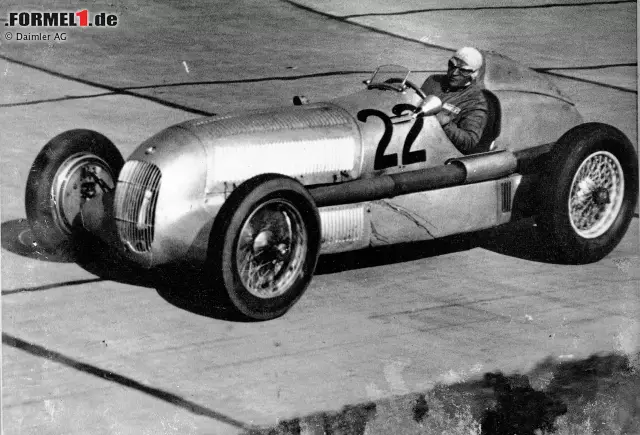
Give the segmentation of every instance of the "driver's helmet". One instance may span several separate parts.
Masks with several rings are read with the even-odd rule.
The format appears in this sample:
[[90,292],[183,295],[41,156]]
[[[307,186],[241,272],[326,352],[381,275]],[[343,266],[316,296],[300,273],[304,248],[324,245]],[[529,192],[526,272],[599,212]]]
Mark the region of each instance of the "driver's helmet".
[[476,78],[483,63],[483,57],[481,53],[476,49],[472,47],[461,47],[451,58],[464,62],[469,68],[473,70],[473,73],[471,73],[471,78]]

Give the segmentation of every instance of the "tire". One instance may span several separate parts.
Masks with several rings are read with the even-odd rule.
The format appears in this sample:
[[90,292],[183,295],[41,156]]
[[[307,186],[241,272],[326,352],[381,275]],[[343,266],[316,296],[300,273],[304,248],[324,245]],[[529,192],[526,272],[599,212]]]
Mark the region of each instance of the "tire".
[[33,163],[28,176],[25,195],[26,215],[36,241],[40,246],[49,251],[70,254],[74,252],[74,239],[84,231],[81,225],[80,211],[83,198],[81,192],[91,178],[84,177],[87,170],[95,170],[97,175],[110,187],[114,188],[119,173],[124,163],[122,156],[116,147],[108,138],[94,131],[77,129],[64,132],[55,137],[44,146]]
[[610,253],[624,237],[633,216],[638,194],[638,157],[633,145],[623,133],[609,125],[597,123],[586,123],[569,130],[553,148],[549,166],[542,177],[540,214],[538,220],[539,226],[560,262],[571,264],[582,264],[598,261]]
[[216,217],[210,237],[208,265],[220,297],[242,317],[253,320],[267,320],[281,316],[300,298],[311,281],[317,262],[320,245],[320,220],[318,211],[313,200],[305,188],[294,179],[274,174],[265,174],[253,178],[240,185],[229,197]]

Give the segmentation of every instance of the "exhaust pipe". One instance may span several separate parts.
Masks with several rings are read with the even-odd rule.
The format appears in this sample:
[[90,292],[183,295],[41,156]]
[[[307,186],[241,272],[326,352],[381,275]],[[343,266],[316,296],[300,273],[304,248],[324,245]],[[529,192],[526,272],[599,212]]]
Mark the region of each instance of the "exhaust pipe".
[[456,165],[445,165],[443,166],[396,174],[386,175],[373,178],[360,179],[335,185],[315,187],[308,190],[319,207],[338,205],[377,200],[415,192],[430,190],[462,184],[466,176],[464,168]]
[[416,192],[433,190],[460,185],[480,182],[498,178],[504,177],[529,167],[551,149],[551,143],[537,147],[517,152],[502,150],[450,159],[444,165],[420,170],[355,180],[338,184],[312,187],[308,190],[319,207],[339,205],[378,200]]
[[519,163],[512,152],[502,150],[450,159],[444,163],[447,165],[453,164],[464,168],[466,174],[464,183],[469,184],[507,176],[515,172]]

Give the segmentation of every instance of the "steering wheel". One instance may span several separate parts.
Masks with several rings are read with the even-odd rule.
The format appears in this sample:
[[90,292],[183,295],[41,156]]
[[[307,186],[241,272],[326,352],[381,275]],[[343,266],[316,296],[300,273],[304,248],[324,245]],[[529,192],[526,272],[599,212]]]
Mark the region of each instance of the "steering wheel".
[[[414,83],[408,80],[406,80],[405,82],[404,80],[404,85],[416,92],[419,97],[423,100],[427,99],[426,98],[426,94]],[[385,81],[385,83],[390,83],[388,84],[397,83],[402,83],[403,81],[402,79],[396,78],[391,78]]]

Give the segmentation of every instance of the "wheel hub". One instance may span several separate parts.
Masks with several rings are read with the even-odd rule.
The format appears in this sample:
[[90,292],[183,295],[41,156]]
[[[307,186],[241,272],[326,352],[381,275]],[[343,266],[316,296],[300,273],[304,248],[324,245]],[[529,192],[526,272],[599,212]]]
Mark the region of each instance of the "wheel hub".
[[253,242],[253,252],[256,253],[266,248],[270,245],[273,234],[270,230],[260,232],[254,239]]
[[111,189],[115,186],[114,178],[107,163],[96,155],[86,152],[82,152],[69,157],[59,168],[54,178],[51,191],[51,205],[56,225],[67,234],[71,234],[74,223],[79,214],[84,201],[95,197],[97,193],[96,186],[100,186],[104,189]]
[[598,206],[605,206],[611,202],[610,195],[609,191],[603,187],[599,187],[592,192],[591,197],[593,202]]

